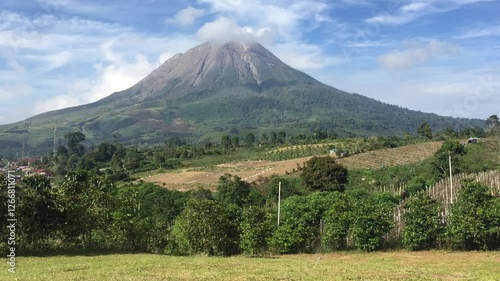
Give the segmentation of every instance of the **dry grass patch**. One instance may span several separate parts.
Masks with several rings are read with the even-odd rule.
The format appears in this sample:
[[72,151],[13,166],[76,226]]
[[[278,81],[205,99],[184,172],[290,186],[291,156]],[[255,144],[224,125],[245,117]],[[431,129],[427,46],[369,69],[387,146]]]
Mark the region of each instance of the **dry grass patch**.
[[[219,177],[227,173],[237,175],[243,179],[250,182],[255,180],[260,176],[267,177],[274,174],[283,175],[296,169],[297,165],[301,165],[312,157],[304,157],[295,159],[280,161],[248,161],[222,164],[208,168],[197,168],[180,172],[164,173],[152,176],[145,179],[146,182],[151,182],[170,188],[181,190],[189,190],[201,186],[212,189],[216,187]],[[379,168],[383,165],[386,167],[391,166],[415,163],[426,159],[434,155],[437,150],[441,147],[442,142],[430,142],[411,145],[390,149],[386,149],[368,152],[351,156],[346,158],[338,159],[339,163],[345,166],[349,169],[356,169]]]

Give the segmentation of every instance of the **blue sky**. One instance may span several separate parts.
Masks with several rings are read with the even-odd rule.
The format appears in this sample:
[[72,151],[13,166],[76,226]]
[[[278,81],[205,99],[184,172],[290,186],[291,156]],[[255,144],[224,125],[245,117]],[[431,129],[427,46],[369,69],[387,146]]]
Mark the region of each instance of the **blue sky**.
[[343,0],[334,1],[310,0],[291,1],[233,0],[162,1],[158,0],[109,1],[81,0],[1,0],[0,5],[0,124],[18,121],[42,112],[95,101],[117,91],[130,87],[170,57],[208,40],[223,42],[236,39],[256,40],[272,51],[286,63],[311,75],[320,81],[346,91],[359,93],[378,100],[408,108],[449,116],[487,119],[491,114],[500,114],[500,26],[500,1],[494,0],[397,0],[389,1]]

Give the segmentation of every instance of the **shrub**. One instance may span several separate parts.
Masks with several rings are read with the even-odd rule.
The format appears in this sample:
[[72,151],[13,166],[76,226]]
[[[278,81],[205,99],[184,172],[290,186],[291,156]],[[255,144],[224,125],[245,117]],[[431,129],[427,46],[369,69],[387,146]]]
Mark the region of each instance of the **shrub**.
[[424,192],[421,192],[410,198],[405,204],[404,224],[403,235],[403,243],[405,247],[411,250],[425,250],[435,248],[437,240],[442,230],[441,218],[439,214],[440,210],[439,204]]
[[314,190],[323,191],[344,191],[345,186],[347,183],[348,172],[345,167],[335,162],[333,158],[329,156],[324,157],[314,157],[307,161],[304,168],[303,167],[301,176],[306,184]]
[[239,216],[237,211],[234,207],[228,206],[224,206],[215,201],[203,199],[189,200],[186,207],[176,219],[172,233],[180,253],[192,255],[202,254],[211,256],[218,255],[229,255],[238,253],[239,235],[238,225],[239,223]]

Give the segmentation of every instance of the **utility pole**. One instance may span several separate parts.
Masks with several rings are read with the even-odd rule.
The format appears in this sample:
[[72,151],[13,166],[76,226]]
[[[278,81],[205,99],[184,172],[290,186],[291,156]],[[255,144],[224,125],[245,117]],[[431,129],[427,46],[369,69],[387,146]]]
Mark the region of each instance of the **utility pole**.
[[450,179],[450,204],[453,204],[453,179],[452,168],[451,155],[450,151],[448,151],[449,157],[449,163]]
[[25,134],[23,131],[22,136],[22,154],[21,159],[23,160],[25,157]]
[[53,153],[55,156],[57,149],[57,121],[56,121],[54,130],[53,145]]
[[278,208],[277,223],[278,227],[280,224],[280,212],[281,196],[281,182],[279,182],[278,195]]

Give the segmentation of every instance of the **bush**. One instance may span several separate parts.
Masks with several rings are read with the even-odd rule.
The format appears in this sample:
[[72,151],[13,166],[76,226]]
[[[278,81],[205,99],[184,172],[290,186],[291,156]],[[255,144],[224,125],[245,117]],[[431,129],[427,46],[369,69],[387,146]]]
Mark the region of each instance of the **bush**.
[[438,237],[442,231],[441,219],[439,214],[440,210],[439,204],[424,192],[421,192],[410,198],[405,204],[404,226],[403,233],[403,243],[405,247],[411,250],[425,250],[434,248],[436,246]]
[[345,250],[347,247],[347,239],[350,227],[353,219],[352,214],[353,216],[352,204],[351,200],[347,195],[342,195],[330,205],[329,209],[324,216],[325,226],[323,232],[322,242],[326,249],[337,250]]
[[498,248],[499,227],[500,217],[498,198],[493,198],[490,194],[488,186],[477,182],[469,181],[465,181],[458,195],[456,203],[452,206],[450,219],[447,231],[453,248],[465,250],[485,250],[494,248]]
[[186,207],[176,219],[174,225],[172,234],[178,247],[179,252],[183,254],[194,255],[200,254],[209,256],[222,255],[231,255],[239,252],[238,243],[239,245],[239,215],[236,208],[229,206],[224,206],[215,201],[203,199],[189,200]]
[[351,236],[353,239],[355,244],[359,249],[370,252],[380,247],[382,240],[384,234],[388,233],[391,228],[393,223],[392,216],[392,209],[394,204],[383,201],[380,201],[373,198],[366,199],[357,199],[353,206],[353,219],[351,229]]
[[345,167],[335,162],[333,158],[329,156],[324,157],[314,157],[307,161],[303,167],[301,176],[306,184],[314,190],[323,191],[344,191],[348,176],[348,172]]
[[261,255],[268,250],[268,243],[276,227],[276,218],[274,214],[260,207],[252,206],[247,209],[243,214],[241,225],[240,224],[241,234],[240,247],[245,254],[250,256]]

